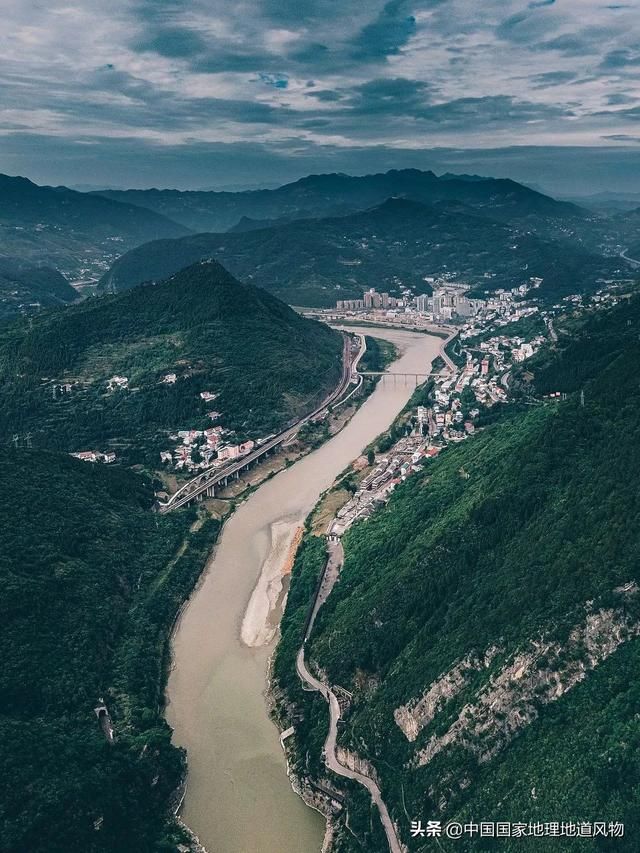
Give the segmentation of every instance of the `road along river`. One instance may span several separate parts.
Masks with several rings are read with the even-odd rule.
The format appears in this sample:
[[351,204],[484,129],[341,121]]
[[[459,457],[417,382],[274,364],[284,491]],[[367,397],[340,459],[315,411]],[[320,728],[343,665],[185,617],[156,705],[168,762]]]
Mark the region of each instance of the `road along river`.
[[[364,447],[388,427],[414,390],[414,382],[384,378],[341,432],[310,454],[259,487],[227,521],[201,582],[179,621],[172,645],[173,664],[167,688],[167,720],[174,730],[174,742],[186,748],[189,769],[182,817],[210,853],[316,853],[321,849],[325,820],[303,803],[293,791],[287,777],[277,729],[269,718],[265,702],[266,672],[284,599],[282,570],[298,530],[324,490]],[[442,339],[397,329],[353,330],[392,341],[402,354],[389,368],[392,372],[424,373],[439,351]]]

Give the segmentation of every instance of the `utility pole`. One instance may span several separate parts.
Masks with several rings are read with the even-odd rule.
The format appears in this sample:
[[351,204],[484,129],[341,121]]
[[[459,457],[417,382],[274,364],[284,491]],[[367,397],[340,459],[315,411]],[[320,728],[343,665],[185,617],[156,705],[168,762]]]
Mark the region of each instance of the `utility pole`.
[[580,393],[580,406],[584,408],[585,403],[585,399],[584,390],[582,389]]

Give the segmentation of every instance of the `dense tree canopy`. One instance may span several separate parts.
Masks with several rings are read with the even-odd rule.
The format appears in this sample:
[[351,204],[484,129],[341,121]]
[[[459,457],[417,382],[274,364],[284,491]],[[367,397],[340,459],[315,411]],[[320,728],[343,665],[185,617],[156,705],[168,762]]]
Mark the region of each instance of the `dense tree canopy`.
[[[183,773],[183,754],[170,744],[170,731],[160,713],[164,675],[163,651],[167,633],[178,607],[195,582],[218,530],[217,522],[209,521],[190,534],[191,513],[157,518],[150,510],[153,493],[140,477],[121,470],[89,465],[59,454],[17,450],[0,455],[0,498],[4,537],[0,566],[2,589],[0,704],[0,848],[8,853],[132,852],[158,850],[180,832],[166,823],[167,807]],[[115,728],[115,741],[110,745],[93,710],[104,700]],[[186,538],[185,553],[178,550]]]
[[[306,320],[272,296],[252,286],[240,284],[215,262],[205,262],[185,269],[163,284],[135,289],[120,296],[90,299],[69,309],[52,312],[7,328],[0,333],[0,386],[4,400],[0,416],[0,442],[73,451],[112,446],[131,461],[158,460],[157,450],[165,445],[170,431],[211,427],[207,412],[214,409],[222,413],[218,423],[245,436],[263,436],[316,406],[337,383],[341,374],[342,338],[323,324]],[[107,382],[114,374],[128,378],[128,388],[108,392]],[[211,391],[219,395],[213,404],[200,398],[201,391]],[[177,376],[173,385],[161,380],[172,372]],[[68,382],[71,390],[60,390]]]

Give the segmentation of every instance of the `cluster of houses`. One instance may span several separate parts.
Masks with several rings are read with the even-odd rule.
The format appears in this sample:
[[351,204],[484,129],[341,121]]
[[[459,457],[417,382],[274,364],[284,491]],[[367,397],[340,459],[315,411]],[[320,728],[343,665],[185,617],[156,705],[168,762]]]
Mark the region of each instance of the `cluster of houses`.
[[175,449],[168,449],[160,452],[161,463],[170,464],[177,470],[186,470],[190,472],[196,472],[205,468],[220,466],[246,455],[254,449],[256,442],[249,440],[235,444],[224,440],[225,431],[220,426],[202,430],[181,430],[169,436],[170,439],[179,443]]
[[[220,412],[212,409],[205,414],[214,425],[206,429],[191,429],[179,430],[169,435],[169,440],[176,443],[177,447],[164,449],[160,453],[160,460],[163,464],[172,466],[174,470],[195,473],[209,467],[221,466],[246,455],[254,449],[256,443],[251,440],[240,442],[231,441],[233,435],[219,425],[214,424],[221,416]],[[112,463],[117,459],[115,453],[89,450],[70,454],[83,461]],[[130,387],[128,377],[115,375],[107,381],[107,389],[111,392]],[[219,395],[212,391],[202,391],[199,396],[204,403],[211,404]],[[178,378],[176,373],[167,373],[159,379],[161,384],[174,385]],[[73,386],[69,385],[54,387],[54,393],[68,393]]]
[[107,390],[110,391],[127,389],[129,386],[129,382],[128,377],[113,375],[107,382]]
[[[186,470],[191,473],[195,473],[206,468],[220,466],[246,455],[254,449],[256,443],[251,440],[235,443],[230,440],[231,436],[222,426],[218,425],[202,430],[180,430],[169,435],[169,439],[177,443],[177,447],[160,451],[160,462],[171,466],[178,471]],[[206,403],[212,403],[219,395],[211,391],[201,391],[200,398]],[[207,417],[214,422],[220,418],[221,413],[214,410],[207,412]]]
[[363,299],[349,300],[338,300],[334,313],[341,314],[358,313],[362,320],[374,320],[383,315],[385,320],[402,324],[422,325],[434,322],[460,322],[468,318],[501,317],[507,322],[525,315],[533,309],[523,306],[523,299],[529,291],[540,287],[543,280],[534,276],[524,283],[509,290],[503,289],[487,292],[484,299],[468,297],[469,286],[446,277],[426,277],[425,281],[432,286],[432,296],[421,294],[415,295],[409,288],[402,288],[402,298],[393,298],[387,293],[377,294],[373,288],[365,293]]
[[[443,372],[436,378],[429,405],[418,406],[411,418],[410,433],[399,439],[384,456],[375,458],[375,466],[360,483],[358,489],[332,520],[327,531],[329,536],[340,538],[356,521],[370,517],[377,507],[385,503],[397,485],[437,456],[449,444],[463,441],[475,433],[477,420],[481,412],[480,406],[489,407],[508,400],[508,380],[511,366],[532,356],[547,338],[537,334],[527,341],[524,336],[508,336],[497,334],[472,347],[462,349],[466,363],[454,371]],[[463,326],[460,337],[464,340],[474,338],[490,329],[515,322],[536,312],[516,301],[527,291],[518,288],[508,292],[499,292],[481,308],[477,316]],[[473,394],[464,394],[466,388]]]
[[100,462],[102,463],[109,464],[115,462],[117,458],[115,452],[108,452],[104,453],[99,451],[91,450],[87,451],[76,452],[69,454],[73,457],[83,461],[94,463]]
[[397,485],[413,473],[422,469],[424,460],[436,456],[441,449],[428,446],[429,442],[421,434],[414,431],[412,435],[402,437],[384,456],[376,458],[376,466],[360,483],[358,489],[347,503],[339,510],[329,526],[328,536],[340,538],[357,520],[369,518],[378,507],[385,503]]

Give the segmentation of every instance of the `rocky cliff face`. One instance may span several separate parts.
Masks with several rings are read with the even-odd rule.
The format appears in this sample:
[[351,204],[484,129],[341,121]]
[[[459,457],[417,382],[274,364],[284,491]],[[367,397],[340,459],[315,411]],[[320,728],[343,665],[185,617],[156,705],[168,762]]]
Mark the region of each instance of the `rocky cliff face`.
[[[537,718],[541,706],[556,701],[586,677],[588,673],[609,657],[623,643],[640,635],[640,622],[626,614],[624,610],[610,608],[587,614],[584,621],[572,628],[566,643],[562,644],[542,638],[531,641],[528,648],[512,656],[496,674],[481,689],[473,700],[465,704],[454,723],[441,735],[431,737],[425,747],[418,752],[412,762],[415,767],[425,766],[444,749],[457,745],[474,753],[480,763],[487,763],[522,730]],[[429,688],[416,707],[423,709],[419,719],[423,726],[429,721],[426,707],[433,704],[433,697],[437,695],[441,706],[464,686],[464,665],[460,664]],[[410,741],[415,740],[416,717],[397,708],[396,721]],[[493,649],[484,654],[484,662],[496,655]]]

